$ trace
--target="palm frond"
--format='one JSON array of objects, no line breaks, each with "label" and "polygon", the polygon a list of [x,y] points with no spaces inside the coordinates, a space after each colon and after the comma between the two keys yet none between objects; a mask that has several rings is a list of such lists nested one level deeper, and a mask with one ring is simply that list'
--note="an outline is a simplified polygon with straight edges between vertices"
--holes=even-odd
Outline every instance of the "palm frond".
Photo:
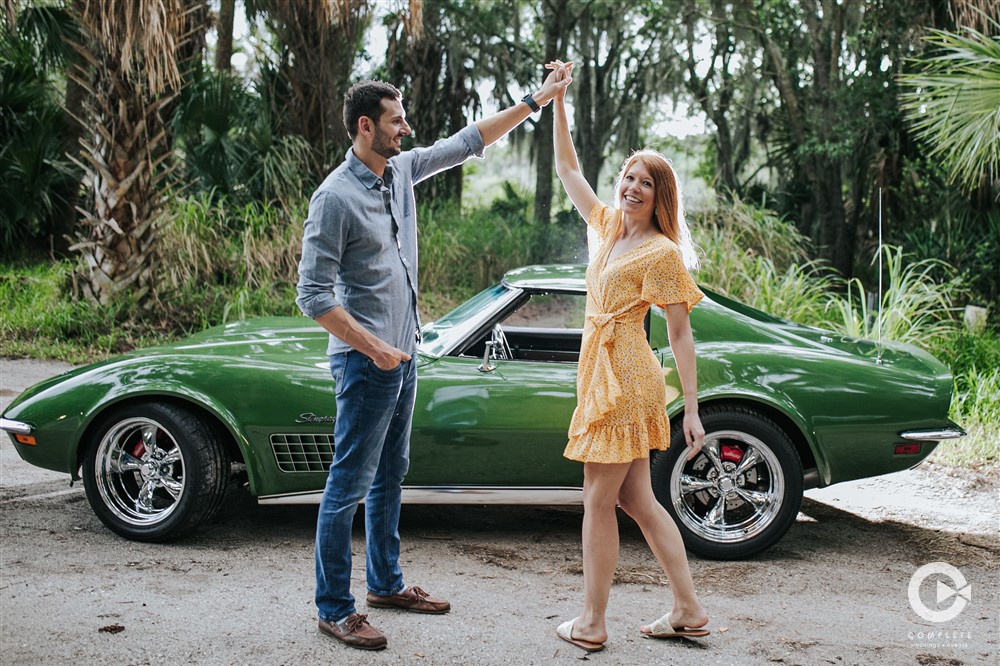
[{"label": "palm frond", "polygon": [[901,94],[902,107],[916,134],[930,145],[930,155],[939,158],[948,166],[952,181],[968,189],[978,188],[983,174],[995,182],[1000,174],[1000,25],[994,21],[992,25],[998,34],[991,37],[967,27],[964,34],[933,30],[926,39],[935,49],[930,55],[909,61],[916,71],[901,76],[900,81],[906,92]]},{"label": "palm frond", "polygon": [[184,20],[186,13],[182,0],[139,1],[133,0],[84,0],[80,13],[84,25],[92,38],[108,53],[116,56],[109,64],[117,65],[118,74],[134,79],[139,72],[154,96],[166,90],[181,88],[181,78],[176,56],[185,29]]}]

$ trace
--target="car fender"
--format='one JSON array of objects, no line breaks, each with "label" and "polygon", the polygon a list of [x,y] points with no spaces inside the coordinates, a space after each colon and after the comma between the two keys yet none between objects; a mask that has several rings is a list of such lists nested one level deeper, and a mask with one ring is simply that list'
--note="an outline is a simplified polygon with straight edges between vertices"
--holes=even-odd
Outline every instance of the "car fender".
[{"label": "car fender", "polygon": [[246,464],[249,483],[252,491],[256,484],[256,471],[260,466],[256,463],[254,451],[244,433],[243,425],[228,408],[210,395],[187,385],[161,381],[152,383],[142,389],[108,395],[106,400],[96,406],[82,423],[74,452],[76,469],[82,459],[83,453],[80,449],[81,443],[87,431],[109,410],[126,403],[152,399],[163,400],[193,406],[209,415],[220,423],[232,439]]},{"label": "car fender", "polygon": [[[252,464],[253,452],[245,435],[242,422],[227,406],[202,389],[188,376],[177,378],[151,367],[149,359],[124,358],[64,374],[27,389],[5,412],[7,417],[28,422],[38,431],[50,434],[52,439],[73,442],[64,450],[64,460],[46,463],[32,462],[51,469],[68,472],[75,478],[83,457],[82,444],[88,432],[108,410],[125,403],[142,399],[159,398],[195,406],[217,420],[231,436],[246,462],[252,488],[255,482],[254,476],[257,465]],[[70,400],[75,408],[71,413],[59,408]],[[158,356],[157,364],[171,363],[169,357]]]},{"label": "car fender", "polygon": [[[699,404],[704,406],[725,401],[762,406],[764,415],[780,414],[785,422],[781,426],[796,429],[788,434],[796,444],[807,448],[816,466],[821,484],[827,484],[830,476],[830,464],[815,435],[812,416],[797,411],[791,392],[800,389],[802,378],[792,367],[785,367],[777,348],[769,345],[753,347],[745,351],[728,344],[711,344],[698,348],[698,392]],[[668,403],[668,415],[673,419],[683,413],[683,398],[679,393]],[[672,370],[673,360],[666,354],[665,370]],[[765,372],[761,363],[756,360],[767,357],[769,369]],[[668,390],[672,379],[667,375]],[[809,467],[808,460],[804,460],[804,467]]]}]

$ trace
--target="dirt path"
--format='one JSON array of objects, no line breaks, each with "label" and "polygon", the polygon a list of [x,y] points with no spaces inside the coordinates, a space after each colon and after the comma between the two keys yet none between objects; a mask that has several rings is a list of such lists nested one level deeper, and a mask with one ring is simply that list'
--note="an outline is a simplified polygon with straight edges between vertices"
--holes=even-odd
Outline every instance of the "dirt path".
[{"label": "dirt path", "polygon": [[[579,612],[581,588],[579,509],[506,507],[404,507],[401,529],[406,580],[453,600],[453,613],[437,618],[375,609],[369,618],[389,635],[390,648],[380,653],[353,652],[317,635],[312,600],[315,507],[259,507],[246,495],[234,494],[219,518],[192,537],[170,545],[136,544],[114,536],[93,516],[80,485],[69,489],[67,477],[24,466],[5,437],[0,455],[0,664],[313,664],[574,664],[585,655],[554,637],[555,625]],[[699,641],[665,642],[640,638],[637,627],[667,610],[671,593],[634,524],[622,518],[621,559],[608,613],[609,648],[587,660],[605,664],[996,664],[1000,650],[998,574],[1000,488],[988,480],[931,467],[810,493],[797,523],[777,546],[751,561],[729,563],[692,559],[693,574],[711,618],[712,635]],[[908,601],[907,588],[918,566],[942,560],[958,568],[971,585],[971,602],[954,620],[938,624],[920,618]],[[64,366],[0,360],[0,407],[31,382],[60,371]],[[935,606],[932,583],[920,587],[925,605]],[[364,571],[356,558],[355,593],[363,590]],[[360,528],[355,532],[355,554],[364,553]]]}]

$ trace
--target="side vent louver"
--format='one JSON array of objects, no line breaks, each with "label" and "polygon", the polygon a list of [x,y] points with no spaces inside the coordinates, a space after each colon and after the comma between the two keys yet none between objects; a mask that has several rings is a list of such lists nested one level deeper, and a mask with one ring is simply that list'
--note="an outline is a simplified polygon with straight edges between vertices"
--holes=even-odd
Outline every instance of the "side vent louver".
[{"label": "side vent louver", "polygon": [[293,473],[300,472],[327,472],[333,460],[334,450],[334,439],[332,434],[327,435],[323,434],[312,435],[300,434],[274,434],[269,438],[279,470],[283,472]]}]

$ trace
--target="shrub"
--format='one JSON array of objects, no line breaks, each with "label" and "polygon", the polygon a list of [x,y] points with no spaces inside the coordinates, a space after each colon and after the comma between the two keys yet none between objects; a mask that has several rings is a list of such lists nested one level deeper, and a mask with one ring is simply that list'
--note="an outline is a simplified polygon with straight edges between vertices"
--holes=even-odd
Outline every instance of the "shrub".
[{"label": "shrub", "polygon": [[[846,296],[834,302],[832,319],[837,330],[847,335],[875,340],[880,334],[883,340],[892,340],[916,344],[925,348],[932,348],[936,341],[952,336],[956,330],[953,302],[964,292],[961,281],[952,277],[941,283],[934,280],[935,271],[948,271],[947,265],[931,258],[906,264],[903,249],[886,246],[883,250],[887,282],[883,285],[882,306],[872,311],[860,280],[850,279]],[[877,288],[868,289],[877,294]]]}]

